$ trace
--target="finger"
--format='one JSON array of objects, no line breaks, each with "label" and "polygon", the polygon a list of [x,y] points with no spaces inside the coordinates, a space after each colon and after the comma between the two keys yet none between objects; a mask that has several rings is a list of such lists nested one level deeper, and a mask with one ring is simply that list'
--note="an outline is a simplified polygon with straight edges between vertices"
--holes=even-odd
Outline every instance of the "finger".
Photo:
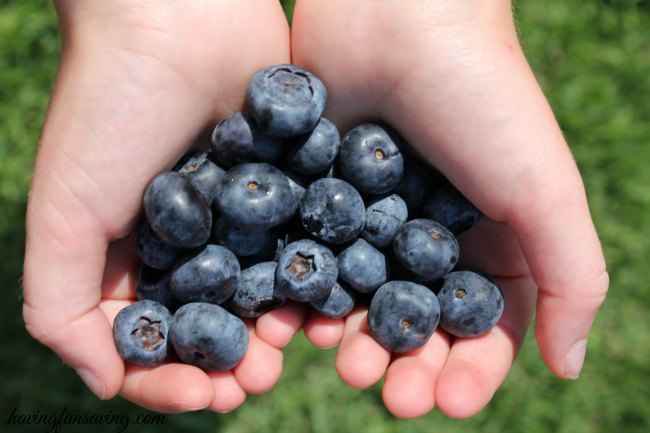
[{"label": "finger", "polygon": [[424,415],[432,410],[435,405],[435,387],[438,376],[444,365],[448,355],[451,339],[445,333],[436,332],[424,346],[412,352],[398,356],[392,362],[387,371],[382,393],[384,402],[388,410],[394,415],[401,418],[411,418]]},{"label": "finger", "polygon": [[255,325],[255,330],[256,336],[271,346],[279,349],[285,346],[301,328],[305,319],[306,314],[306,305],[299,303],[291,302],[283,306],[267,313],[258,318]]},{"label": "finger", "polygon": [[379,381],[384,374],[390,362],[391,354],[374,340],[368,332],[367,321],[367,309],[357,308],[348,315],[345,321],[345,326],[336,359],[336,369],[339,375],[346,384],[354,388],[366,388]]},{"label": "finger", "polygon": [[261,394],[271,389],[279,379],[282,371],[283,354],[281,350],[272,346],[261,339],[257,336],[253,328],[249,325],[249,342],[247,351],[240,363],[233,369],[234,376],[242,389],[247,393],[256,394]]},{"label": "finger", "polygon": [[206,373],[197,367],[185,364],[171,363],[152,368],[144,367],[131,364],[127,364],[124,384],[120,393],[124,398],[137,404],[155,411],[167,413],[174,413],[198,410],[210,406],[215,399],[215,386]]},{"label": "finger", "polygon": [[306,337],[317,347],[322,349],[326,349],[334,347],[339,344],[343,335],[345,326],[345,320],[330,318],[316,312],[312,312],[305,323],[303,330]]},{"label": "finger", "polygon": [[247,395],[245,391],[240,386],[231,370],[227,372],[212,372],[208,373],[215,390],[215,397],[209,408],[215,412],[226,413],[231,411],[239,407],[245,402]]},{"label": "finger", "polygon": [[[76,235],[46,201],[42,202],[40,212],[51,212],[48,217],[41,219],[37,225],[34,221],[35,198],[31,198],[31,209],[28,213],[26,251],[24,270],[24,296],[23,315],[28,332],[35,338],[56,352],[66,364],[75,369],[92,392],[102,399],[110,398],[117,394],[122,385],[124,366],[114,345],[110,323],[103,311],[99,307],[102,272],[87,272],[91,270],[103,269],[107,245],[100,236],[89,236],[76,240]],[[72,243],[79,246],[74,249],[68,248]]]},{"label": "finger", "polygon": [[451,347],[448,358],[441,372],[436,387],[435,396],[439,409],[449,416],[456,418],[464,418],[472,416],[486,406],[505,378],[524,339],[532,314],[536,298],[536,288],[529,277],[498,280],[505,299],[504,313],[497,326],[482,336],[474,338],[456,338]]}]

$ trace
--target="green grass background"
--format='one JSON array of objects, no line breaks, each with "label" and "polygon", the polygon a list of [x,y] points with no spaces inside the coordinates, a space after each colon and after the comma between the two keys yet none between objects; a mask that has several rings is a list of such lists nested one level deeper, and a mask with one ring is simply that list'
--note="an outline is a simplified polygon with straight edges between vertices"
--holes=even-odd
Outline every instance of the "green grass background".
[{"label": "green grass background", "polygon": [[[277,387],[263,396],[251,396],[240,409],[225,415],[203,412],[168,416],[165,426],[131,426],[127,431],[282,432],[395,432],[418,431],[502,433],[511,432],[650,432],[650,323],[648,312],[650,301],[650,218],[650,2],[630,0],[546,0],[515,3],[522,43],[538,78],[550,100],[582,172],[596,224],[603,243],[612,279],[610,293],[593,327],[586,363],[580,380],[566,383],[552,376],[542,363],[531,332],[512,370],[488,407],[470,420],[451,420],[437,411],[416,420],[396,420],[382,406],[379,384],[367,390],[354,390],[343,385],[333,368],[335,350],[320,351],[311,347],[301,334],[285,350],[285,370]],[[59,47],[56,18],[49,2],[0,1],[0,272],[2,340],[0,346],[0,431],[45,431],[46,426],[21,427],[5,424],[14,406],[24,413],[59,413],[65,406],[72,412],[135,414],[146,411],[118,397],[101,403],[87,391],[81,381],[53,353],[30,338],[22,326],[20,282],[24,243],[24,209],[34,156],[56,67]],[[99,433],[115,431],[115,426],[62,426],[61,432],[94,430]],[[292,12],[292,0],[283,1],[287,13]]]}]

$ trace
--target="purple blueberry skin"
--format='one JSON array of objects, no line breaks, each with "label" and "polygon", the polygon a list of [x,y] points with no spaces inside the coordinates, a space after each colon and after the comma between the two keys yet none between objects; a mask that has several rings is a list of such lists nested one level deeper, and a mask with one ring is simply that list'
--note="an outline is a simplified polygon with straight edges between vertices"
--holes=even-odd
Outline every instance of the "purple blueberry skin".
[{"label": "purple blueberry skin", "polygon": [[393,252],[402,265],[407,269],[415,274],[425,282],[433,282],[441,278],[453,269],[459,258],[459,245],[454,235],[447,228],[433,220],[421,219],[416,219],[408,222],[398,231],[393,243]]},{"label": "purple blueberry skin", "polygon": [[494,280],[477,272],[467,270],[450,272],[445,278],[443,286],[437,296],[440,304],[441,312],[440,327],[454,336],[466,338],[477,337],[486,333],[496,325],[501,317],[504,309],[504,299],[500,289]]},{"label": "purple blueberry skin", "polygon": [[351,184],[361,192],[371,194],[384,194],[394,189],[402,178],[404,171],[404,162],[403,157],[397,145],[389,133],[379,125],[371,124],[363,124],[354,128],[345,135],[342,141],[338,161],[343,178]]},{"label": "purple blueberry skin", "polygon": [[450,183],[437,189],[430,194],[425,202],[422,214],[425,218],[432,219],[447,227],[453,234],[458,235],[470,229],[475,223],[481,219],[482,213]]},{"label": "purple blueberry skin", "polygon": [[135,242],[137,254],[144,264],[150,267],[161,270],[170,269],[180,257],[184,250],[174,246],[164,241],[156,234],[144,217],[135,228]]},{"label": "purple blueberry skin", "polygon": [[388,281],[389,271],[386,256],[369,243],[363,239],[359,239],[350,246],[341,252],[337,257],[338,263],[339,279],[345,281],[354,289],[359,292],[366,293],[373,291]]},{"label": "purple blueberry skin", "polygon": [[216,197],[217,205],[222,217],[244,230],[255,231],[263,231],[284,223],[289,220],[295,211],[294,194],[287,178],[280,170],[273,166],[265,163],[248,163],[238,165],[228,170],[220,182]]},{"label": "purple blueberry skin", "polygon": [[212,220],[212,212],[205,200],[201,195],[192,185],[188,179],[175,172],[164,172],[153,179],[146,188],[143,201],[146,218],[154,231],[162,240],[174,246],[187,249],[197,247],[205,243],[210,235]]},{"label": "purple blueberry skin", "polygon": [[411,351],[425,344],[433,334],[438,324],[440,317],[440,307],[435,294],[426,287],[409,281],[390,281],[379,288],[375,293],[368,310],[368,329],[370,334],[381,346],[394,353],[402,353]]},{"label": "purple blueberry skin", "polygon": [[258,254],[268,249],[273,241],[270,230],[260,231],[250,231],[239,228],[224,218],[219,218],[213,228],[214,232],[214,239],[221,245],[227,248],[238,256],[250,256]]},{"label": "purple blueberry skin", "polygon": [[333,254],[328,248],[313,241],[304,239],[294,242],[286,246],[279,258],[275,275],[277,287],[280,293],[290,299],[301,302],[309,302],[327,296],[337,281],[338,273],[337,261]]},{"label": "purple blueberry skin", "polygon": [[334,244],[341,244],[352,240],[362,231],[365,221],[365,207],[362,197],[356,189],[343,180],[332,178],[322,178],[309,185],[299,205],[299,211],[303,227],[312,235],[326,242]]},{"label": "purple blueberry skin", "polygon": [[171,278],[171,270],[158,270],[147,266],[143,264],[137,270],[135,278],[135,282],[136,296],[138,300],[151,300],[162,304],[171,312],[175,311],[182,303],[176,298],[171,290],[170,280]]},{"label": "purple blueberry skin", "polygon": [[169,330],[169,338],[176,353],[183,362],[197,366],[205,370],[218,371],[228,371],[235,367],[242,359],[248,349],[248,332],[245,325],[241,319],[217,305],[205,303],[189,303],[178,309],[172,318]]},{"label": "purple blueberry skin", "polygon": [[238,164],[252,162],[259,162],[276,163],[280,158],[283,151],[283,140],[277,137],[273,137],[263,133],[249,114],[244,112],[236,112],[226,117],[219,122],[213,131],[211,138],[211,148],[216,159],[225,166],[230,168]]},{"label": "purple blueberry skin", "polygon": [[303,68],[289,64],[282,64],[265,68],[254,74],[249,83],[245,98],[246,108],[262,131],[270,135],[281,137],[291,137],[308,133],[315,128],[325,107],[327,98],[327,92],[322,82],[315,76]]},{"label": "purple blueberry skin", "polygon": [[207,245],[201,250],[186,258],[179,263],[172,274],[170,283],[173,294],[183,302],[206,302],[216,304],[220,304],[230,297],[234,291],[236,282],[240,275],[240,265],[235,255],[225,247],[217,245]]},{"label": "purple blueberry skin", "polygon": [[345,317],[351,312],[355,305],[356,299],[355,291],[337,282],[331,290],[329,295],[323,298],[310,302],[310,306],[319,313],[327,317],[337,319]]},{"label": "purple blueberry skin", "polygon": [[151,300],[142,300],[128,306],[119,311],[113,322],[113,337],[118,352],[123,359],[132,363],[149,367],[156,366],[164,362],[168,354],[168,331],[172,316],[166,307],[159,303]]},{"label": "purple blueberry skin", "polygon": [[275,286],[275,274],[277,262],[262,262],[243,270],[240,277],[237,282],[235,291],[232,297],[228,300],[227,309],[231,311],[238,316],[244,318],[256,318],[270,311],[283,305],[286,301],[286,297],[279,292]]},{"label": "purple blueberry skin", "polygon": [[331,167],[338,153],[340,145],[340,134],[336,126],[330,121],[325,118],[321,118],[313,131],[297,138],[287,149],[287,156],[290,166],[297,172],[304,175],[317,175],[328,171]]},{"label": "purple blueberry skin", "polygon": [[188,157],[177,171],[177,172],[188,179],[192,185],[204,198],[210,206],[212,204],[216,190],[217,184],[226,171],[213,162],[210,158],[210,154],[206,152],[198,152],[187,156]]},{"label": "purple blueberry skin", "polygon": [[405,202],[398,194],[392,194],[385,197],[379,197],[372,201],[366,209],[365,226],[360,236],[377,248],[386,248],[391,245],[398,231],[406,222],[408,218],[408,210]]}]

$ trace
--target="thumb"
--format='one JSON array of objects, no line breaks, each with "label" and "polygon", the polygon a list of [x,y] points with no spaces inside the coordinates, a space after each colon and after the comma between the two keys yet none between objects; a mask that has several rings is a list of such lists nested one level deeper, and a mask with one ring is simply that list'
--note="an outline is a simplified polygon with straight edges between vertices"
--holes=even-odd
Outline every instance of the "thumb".
[{"label": "thumb", "polygon": [[66,364],[75,369],[94,394],[103,399],[116,395],[121,388],[124,375],[124,365],[116,350],[113,342],[111,324],[99,306],[107,243],[99,234],[91,234],[94,230],[78,212],[73,222],[62,209],[78,210],[71,200],[59,199],[55,202],[49,200],[48,195],[53,193],[52,188],[44,191],[35,178],[35,185],[30,196],[27,214],[27,232],[24,271],[24,296],[23,315],[28,332],[35,338],[56,352]]}]

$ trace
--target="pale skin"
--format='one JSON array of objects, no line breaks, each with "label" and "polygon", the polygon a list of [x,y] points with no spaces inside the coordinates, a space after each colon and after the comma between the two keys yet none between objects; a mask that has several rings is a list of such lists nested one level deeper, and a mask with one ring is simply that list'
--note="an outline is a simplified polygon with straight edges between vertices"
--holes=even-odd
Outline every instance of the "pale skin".
[{"label": "pale skin", "polygon": [[[59,354],[101,399],[119,394],[136,403],[159,411],[176,412],[206,408],[222,412],[239,407],[249,393],[264,393],[274,385],[282,371],[282,348],[301,327],[316,347],[338,346],[336,370],[347,385],[364,389],[386,375],[382,396],[388,409],[398,417],[415,417],[436,407],[451,417],[469,417],[486,406],[508,372],[536,310],[536,338],[547,367],[560,378],[576,378],[582,366],[586,339],[609,284],[601,247],[589,211],[581,178],[559,128],[519,46],[508,1],[382,0],[298,0],[291,35],[277,0],[171,2],[109,2],[57,2],[64,37],[63,54],[38,153],[28,207],[24,287],[24,316],[29,333]],[[481,268],[498,278],[506,297],[506,310],[498,326],[480,339],[453,339],[438,330],[423,348],[394,358],[367,334],[365,309],[358,309],[345,320],[326,319],[292,304],[250,323],[251,343],[245,359],[231,372],[208,374],[190,365],[170,364],[152,369],[123,364],[113,345],[110,324],[117,311],[134,299],[133,279],[136,263],[129,233],[138,216],[142,193],[149,178],[173,165],[197,135],[231,112],[240,110],[247,79],[258,68],[291,60],[320,76],[330,92],[326,114],[344,131],[364,120],[382,120],[392,125],[487,215],[480,224],[461,237],[462,264]]]}]

